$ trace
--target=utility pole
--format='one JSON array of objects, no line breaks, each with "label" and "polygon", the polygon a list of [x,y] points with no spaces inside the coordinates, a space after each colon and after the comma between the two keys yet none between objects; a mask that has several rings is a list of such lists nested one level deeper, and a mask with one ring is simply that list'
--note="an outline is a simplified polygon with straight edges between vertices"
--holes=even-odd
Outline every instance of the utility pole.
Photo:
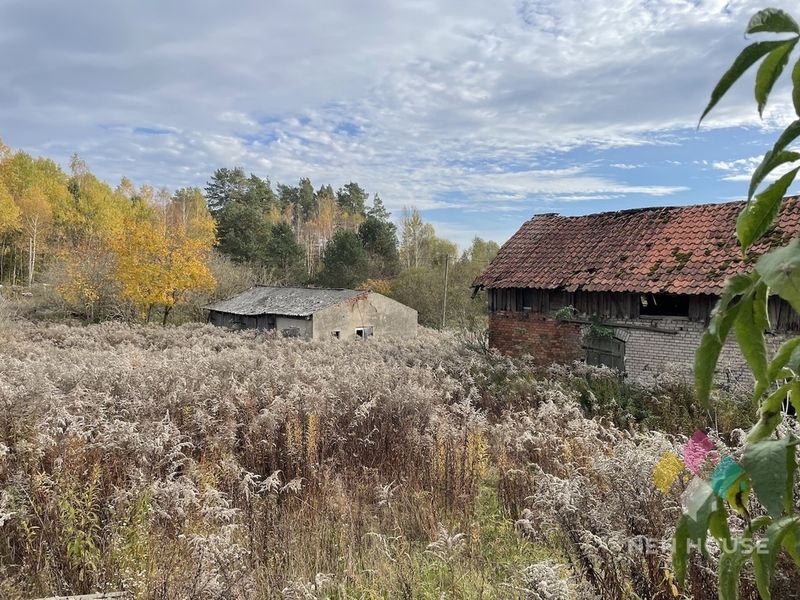
[{"label": "utility pole", "polygon": [[444,289],[442,311],[442,329],[444,329],[446,324],[447,297],[448,287],[449,255],[445,255],[445,260],[444,283]]}]

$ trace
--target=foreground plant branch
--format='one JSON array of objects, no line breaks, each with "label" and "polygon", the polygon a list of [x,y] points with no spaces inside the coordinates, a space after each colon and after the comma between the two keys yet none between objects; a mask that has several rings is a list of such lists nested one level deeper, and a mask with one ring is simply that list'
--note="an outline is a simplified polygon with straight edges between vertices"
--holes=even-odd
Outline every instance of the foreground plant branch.
[{"label": "foreground plant branch", "polygon": [[[707,537],[710,533],[722,549],[719,561],[719,597],[725,600],[738,598],[741,570],[751,561],[760,598],[771,599],[771,584],[781,549],[800,567],[800,520],[795,503],[796,449],[798,441],[791,433],[781,429],[783,404],[788,401],[800,412],[800,337],[785,342],[772,357],[768,355],[765,334],[769,329],[767,302],[769,294],[777,294],[800,312],[800,240],[794,239],[788,245],[773,249],[757,259],[752,273],[729,279],[696,354],[695,377],[698,400],[705,406],[709,406],[717,361],[725,341],[732,332],[756,382],[752,400],[758,408],[758,421],[747,434],[747,443],[738,462],[729,457],[719,463],[708,482],[696,475],[684,498],[684,513],[677,526],[673,562],[678,581],[685,581],[692,545],[707,555]],[[761,116],[773,87],[781,76],[800,37],[800,26],[785,11],[769,8],[754,14],[747,27],[746,34],[775,33],[779,39],[754,42],[744,49],[718,83],[700,120],[704,119],[737,80],[760,59],[755,82],[755,99]],[[735,232],[745,259],[755,245],[769,243],[768,235],[779,214],[784,196],[796,177],[800,167],[792,168],[770,183],[764,183],[772,174],[800,160],[800,153],[789,148],[800,135],[800,118],[787,127],[752,174],[746,204],[738,218]],[[792,98],[796,112],[800,116],[800,60],[792,67]],[[731,513],[740,515],[747,525],[739,532],[730,531]],[[752,489],[756,500],[749,498]]]}]

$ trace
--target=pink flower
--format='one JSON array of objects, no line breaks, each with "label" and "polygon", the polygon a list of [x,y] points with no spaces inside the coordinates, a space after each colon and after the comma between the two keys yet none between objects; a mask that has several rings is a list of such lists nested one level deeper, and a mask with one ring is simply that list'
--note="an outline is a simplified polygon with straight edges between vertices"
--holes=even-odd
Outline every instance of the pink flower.
[{"label": "pink flower", "polygon": [[698,475],[709,453],[714,447],[713,443],[702,431],[696,431],[688,442],[683,446],[683,459],[686,466],[693,474]]}]

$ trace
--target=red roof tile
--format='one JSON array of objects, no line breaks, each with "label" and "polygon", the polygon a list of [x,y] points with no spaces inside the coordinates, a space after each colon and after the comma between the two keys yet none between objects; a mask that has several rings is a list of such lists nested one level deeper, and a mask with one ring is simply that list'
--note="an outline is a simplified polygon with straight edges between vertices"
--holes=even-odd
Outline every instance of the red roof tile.
[{"label": "red roof tile", "polygon": [[729,276],[752,269],[753,257],[800,234],[800,196],[785,199],[776,227],[760,243],[752,247],[750,257],[743,262],[735,234],[736,218],[744,203],[738,202],[677,207],[637,209],[575,217],[540,215],[529,220],[503,245],[494,261],[475,281],[474,285],[489,288],[528,288],[645,293],[718,294]]}]

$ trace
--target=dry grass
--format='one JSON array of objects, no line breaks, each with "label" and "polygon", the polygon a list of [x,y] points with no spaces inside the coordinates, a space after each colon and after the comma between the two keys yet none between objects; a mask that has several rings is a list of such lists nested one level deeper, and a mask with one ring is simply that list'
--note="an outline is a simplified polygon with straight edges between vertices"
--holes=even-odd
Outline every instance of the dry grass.
[{"label": "dry grass", "polygon": [[[423,332],[417,340],[313,343],[193,325],[165,329],[108,324],[79,328],[18,323],[3,328],[0,350],[0,598],[126,589],[143,598],[524,598],[531,599],[672,597],[667,548],[645,555],[632,549],[631,540],[669,538],[678,502],[654,490],[648,472],[674,440],[659,434],[630,434],[582,415],[570,386],[535,378],[524,364],[470,350],[454,336]],[[715,583],[698,562],[692,580],[696,598],[712,597]]]}]

